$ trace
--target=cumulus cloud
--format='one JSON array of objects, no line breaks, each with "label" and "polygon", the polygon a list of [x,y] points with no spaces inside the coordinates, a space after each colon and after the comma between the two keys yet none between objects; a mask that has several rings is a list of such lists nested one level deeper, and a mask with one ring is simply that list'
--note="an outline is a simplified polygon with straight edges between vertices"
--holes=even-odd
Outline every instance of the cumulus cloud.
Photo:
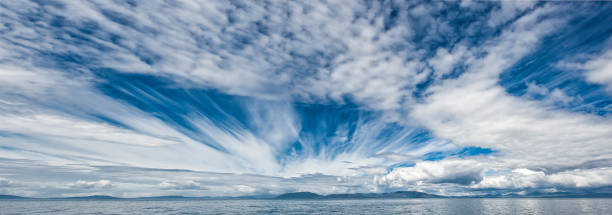
[{"label": "cumulus cloud", "polygon": [[510,172],[497,175],[484,176],[482,181],[480,183],[470,186],[474,188],[486,188],[509,189],[542,188],[571,188],[600,187],[612,185],[612,170],[608,167],[604,168],[586,169],[587,170],[579,169],[560,172],[552,174],[547,174],[541,171],[535,171],[523,168],[515,169]]},{"label": "cumulus cloud", "polygon": [[425,183],[452,183],[466,185],[476,183],[480,181],[484,170],[484,166],[482,163],[471,160],[451,160],[444,160],[436,162],[430,161],[417,162],[413,167],[399,167],[385,175],[377,179],[378,183],[388,185],[392,187],[404,187],[407,185],[419,185]]}]

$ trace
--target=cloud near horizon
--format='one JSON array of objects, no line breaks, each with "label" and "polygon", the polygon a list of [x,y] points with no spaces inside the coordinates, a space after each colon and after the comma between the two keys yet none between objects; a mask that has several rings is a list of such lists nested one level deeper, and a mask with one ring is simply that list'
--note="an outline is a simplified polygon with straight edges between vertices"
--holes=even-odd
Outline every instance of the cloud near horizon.
[{"label": "cloud near horizon", "polygon": [[612,108],[611,25],[612,2],[469,1],[410,2],[394,1],[313,1],[305,2],[283,1],[69,1],[7,1],[0,3],[0,162],[0,194],[44,197],[100,194],[127,197],[165,195],[210,196],[269,195],[304,190],[321,194],[413,190],[445,195],[470,195],[543,192],[591,192],[612,186]]}]

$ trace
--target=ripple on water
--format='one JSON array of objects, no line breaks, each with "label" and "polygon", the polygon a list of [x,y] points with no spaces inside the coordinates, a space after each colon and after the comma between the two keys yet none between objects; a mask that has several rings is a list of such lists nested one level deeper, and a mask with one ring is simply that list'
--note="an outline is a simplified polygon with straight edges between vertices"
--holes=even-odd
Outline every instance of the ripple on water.
[{"label": "ripple on water", "polygon": [[310,201],[288,200],[244,200],[158,201],[118,200],[90,201],[8,200],[0,201],[0,214],[612,214],[612,199],[395,199],[381,200],[322,200]]}]

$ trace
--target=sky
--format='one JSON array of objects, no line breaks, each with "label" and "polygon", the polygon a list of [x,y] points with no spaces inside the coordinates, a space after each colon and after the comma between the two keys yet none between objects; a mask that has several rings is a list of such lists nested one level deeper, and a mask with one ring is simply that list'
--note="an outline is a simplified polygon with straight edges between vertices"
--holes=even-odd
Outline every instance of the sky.
[{"label": "sky", "polygon": [[321,194],[368,192],[418,191],[448,196],[612,192],[612,2],[598,1],[334,1],[245,1],[187,0],[141,1],[3,0],[0,6],[0,194],[40,197],[107,195],[122,197],[160,196],[164,195],[213,196],[273,195],[304,190]]}]

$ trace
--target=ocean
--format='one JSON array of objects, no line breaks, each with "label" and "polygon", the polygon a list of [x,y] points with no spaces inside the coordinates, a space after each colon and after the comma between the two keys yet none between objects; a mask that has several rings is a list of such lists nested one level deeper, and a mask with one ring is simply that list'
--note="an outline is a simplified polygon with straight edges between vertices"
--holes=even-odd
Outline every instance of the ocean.
[{"label": "ocean", "polygon": [[539,198],[502,198],[486,199],[475,198],[471,199],[372,199],[350,200],[0,200],[0,214],[141,214],[608,214],[612,214],[612,199],[606,198],[557,199]]}]

